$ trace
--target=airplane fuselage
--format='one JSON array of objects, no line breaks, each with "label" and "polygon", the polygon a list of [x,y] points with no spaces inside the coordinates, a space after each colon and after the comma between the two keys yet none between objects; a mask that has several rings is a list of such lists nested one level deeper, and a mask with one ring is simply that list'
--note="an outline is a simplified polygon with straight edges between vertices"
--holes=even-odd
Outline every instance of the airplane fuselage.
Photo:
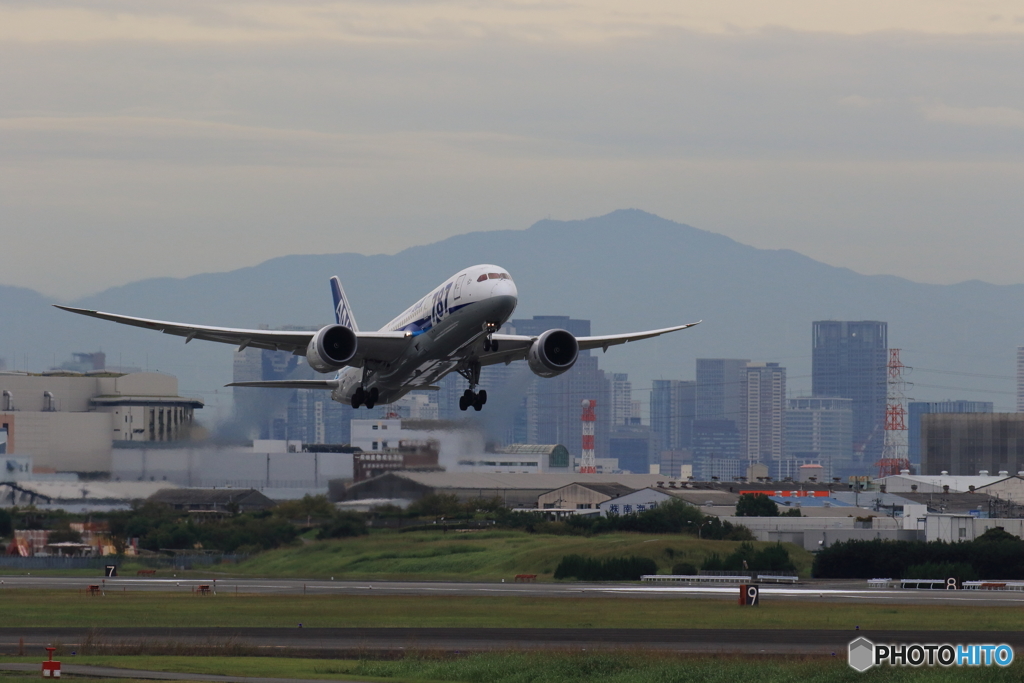
[{"label": "airplane fuselage", "polygon": [[471,267],[455,274],[383,327],[381,331],[405,331],[412,334],[414,341],[400,357],[389,363],[367,368],[347,367],[337,372],[338,385],[331,393],[335,401],[348,403],[360,387],[367,391],[377,388],[381,404],[396,401],[410,391],[429,386],[456,367],[462,359],[484,345],[486,336],[501,327],[511,316],[517,304],[518,292],[514,282],[504,269],[494,265],[483,264]]}]

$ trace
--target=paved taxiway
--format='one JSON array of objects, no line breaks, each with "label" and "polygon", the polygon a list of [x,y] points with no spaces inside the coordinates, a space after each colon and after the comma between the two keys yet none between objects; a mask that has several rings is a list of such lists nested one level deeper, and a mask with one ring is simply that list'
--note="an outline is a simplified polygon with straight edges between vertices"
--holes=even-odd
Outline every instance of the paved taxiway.
[{"label": "paved taxiway", "polygon": [[483,628],[161,628],[0,628],[0,653],[41,652],[43,647],[59,642],[66,650],[74,650],[88,643],[90,647],[165,649],[169,651],[230,650],[232,654],[270,654],[338,658],[429,650],[460,652],[500,649],[532,650],[649,649],[689,653],[842,654],[849,642],[862,635],[875,642],[928,643],[1003,643],[1024,648],[1024,632],[900,631],[774,629],[605,629]]},{"label": "paved taxiway", "polygon": [[[123,577],[112,578],[23,576],[0,576],[0,589],[56,589],[83,590],[89,585],[100,585],[107,591],[191,591],[200,584],[210,585],[216,593],[336,595],[359,594],[551,597],[616,597],[658,599],[679,598],[704,598],[736,600],[738,586],[682,586],[659,584],[516,583],[476,582],[425,582],[335,581],[288,579],[268,579],[194,578],[163,577],[159,578]],[[868,589],[865,581],[810,581],[799,585],[779,585],[761,584],[762,599],[769,600],[890,604],[936,604],[982,606],[993,605],[1024,605],[1024,591],[975,591]]]}]

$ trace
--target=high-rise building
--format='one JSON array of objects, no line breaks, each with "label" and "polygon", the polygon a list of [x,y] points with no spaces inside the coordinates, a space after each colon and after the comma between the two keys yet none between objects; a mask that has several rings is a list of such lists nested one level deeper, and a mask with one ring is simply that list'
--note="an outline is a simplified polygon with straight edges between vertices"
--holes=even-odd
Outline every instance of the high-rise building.
[{"label": "high-rise building", "polygon": [[784,426],[786,407],[786,370],[777,363],[748,363],[741,372],[743,396],[743,412],[738,424],[742,457],[752,464],[759,462],[777,470],[784,456]]},{"label": "high-rise building", "polygon": [[852,399],[853,417],[853,446],[855,465],[864,473],[881,458],[883,449],[887,388],[887,323],[878,321],[814,321],[812,336],[812,393],[814,397],[839,397]]},{"label": "high-rise building", "polygon": [[921,426],[922,416],[926,414],[936,414],[991,413],[995,410],[993,402],[961,400],[949,400],[938,402],[908,402],[908,457],[912,466],[916,469],[921,466]]},{"label": "high-rise building", "polygon": [[[734,420],[698,420],[693,423],[692,455],[694,478],[705,482],[713,477],[738,476],[747,468],[748,462],[740,457],[740,435]],[[727,474],[734,472],[738,474]]]},{"label": "high-rise building", "polygon": [[785,467],[775,476],[796,478],[799,466],[807,464],[820,464],[825,468],[827,477],[842,476],[850,472],[852,456],[852,428],[853,420],[852,399],[835,397],[829,398],[802,397],[788,400],[785,421],[785,440],[786,460]]},{"label": "high-rise building", "polygon": [[638,474],[646,474],[650,473],[651,457],[651,434],[648,425],[614,425],[609,435],[609,457],[618,460],[618,465],[621,470]]},{"label": "high-rise building", "polygon": [[633,413],[632,406],[632,386],[627,373],[613,373],[611,382],[612,400],[612,423],[613,427],[629,424]]},{"label": "high-rise building", "polygon": [[1017,346],[1017,403],[1016,412],[1024,412],[1024,346]]},{"label": "high-rise building", "polygon": [[744,405],[745,379],[742,375],[750,359],[696,359],[695,420],[730,420],[737,424],[742,418],[745,410]]},{"label": "high-rise building", "polygon": [[650,398],[650,422],[655,451],[678,451],[691,448],[693,421],[695,417],[695,396],[696,382],[679,380],[653,380]]}]

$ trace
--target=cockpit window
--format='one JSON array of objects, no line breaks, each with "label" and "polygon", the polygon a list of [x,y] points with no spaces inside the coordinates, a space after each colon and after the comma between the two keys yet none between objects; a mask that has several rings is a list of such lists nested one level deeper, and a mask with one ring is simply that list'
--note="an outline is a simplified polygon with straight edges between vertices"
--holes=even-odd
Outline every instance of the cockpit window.
[{"label": "cockpit window", "polygon": [[498,273],[489,273],[488,276],[489,279],[500,279],[501,275]]},{"label": "cockpit window", "polygon": [[511,280],[510,276],[506,273],[501,273],[500,275],[501,279]]},{"label": "cockpit window", "polygon": [[488,275],[487,274],[483,274],[479,276],[477,280],[478,282],[482,282],[488,279]]}]

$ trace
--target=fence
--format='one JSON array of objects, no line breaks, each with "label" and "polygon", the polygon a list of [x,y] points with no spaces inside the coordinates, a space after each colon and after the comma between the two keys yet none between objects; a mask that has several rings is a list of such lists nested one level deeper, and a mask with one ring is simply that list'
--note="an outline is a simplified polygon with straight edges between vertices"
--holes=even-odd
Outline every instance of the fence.
[{"label": "fence", "polygon": [[102,569],[109,564],[121,564],[129,562],[133,565],[155,568],[191,569],[195,567],[202,567],[225,563],[239,562],[250,557],[244,554],[197,554],[160,557],[126,557],[120,559],[116,556],[84,557],[40,557],[0,556],[0,568],[29,570],[54,569],[62,570],[71,569]]}]

